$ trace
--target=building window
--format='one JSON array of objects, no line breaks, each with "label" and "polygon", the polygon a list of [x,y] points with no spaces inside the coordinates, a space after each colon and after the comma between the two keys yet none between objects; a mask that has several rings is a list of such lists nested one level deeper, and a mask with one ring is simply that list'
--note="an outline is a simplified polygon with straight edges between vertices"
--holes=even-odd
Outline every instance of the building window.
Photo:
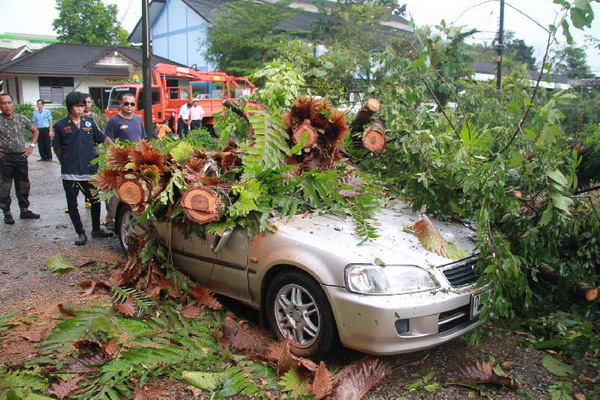
[{"label": "building window", "polygon": [[111,56],[106,56],[99,60],[96,64],[97,66],[120,67],[129,66],[132,64],[131,63],[122,57],[118,55],[109,55]]},{"label": "building window", "polygon": [[73,91],[74,87],[74,78],[64,77],[39,77],[40,97],[46,103],[58,104],[62,103],[67,94]]}]

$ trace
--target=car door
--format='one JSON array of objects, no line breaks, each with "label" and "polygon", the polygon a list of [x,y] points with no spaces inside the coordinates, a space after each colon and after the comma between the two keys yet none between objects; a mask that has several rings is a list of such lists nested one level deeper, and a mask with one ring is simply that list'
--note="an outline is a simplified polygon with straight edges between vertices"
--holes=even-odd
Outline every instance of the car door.
[{"label": "car door", "polygon": [[248,274],[254,272],[248,266],[248,238],[246,229],[241,227],[236,227],[231,232],[229,237],[223,236],[227,239],[225,243],[220,246],[215,241],[215,247],[218,247],[218,251],[215,255],[215,259],[210,279],[209,286],[218,293],[246,302],[251,301],[248,289]]},{"label": "car door", "polygon": [[203,286],[208,286],[214,262],[215,256],[210,249],[215,236],[207,233],[204,238],[194,233],[188,234],[184,227],[176,225],[171,222],[156,222],[154,225],[162,241],[167,247],[171,246],[174,265],[183,272],[190,276],[194,281]]}]

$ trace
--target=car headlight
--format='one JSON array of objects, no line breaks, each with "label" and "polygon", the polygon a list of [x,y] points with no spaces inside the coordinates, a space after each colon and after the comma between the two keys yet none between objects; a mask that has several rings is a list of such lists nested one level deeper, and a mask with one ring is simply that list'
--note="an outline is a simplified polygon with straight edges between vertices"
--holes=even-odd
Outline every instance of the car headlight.
[{"label": "car headlight", "polygon": [[438,288],[439,284],[430,273],[424,269],[417,266],[407,265],[388,265],[384,267],[378,265],[358,264],[351,264],[346,267],[345,272],[345,281],[346,289],[351,292],[361,294],[383,295],[402,294],[411,293],[430,290]]}]

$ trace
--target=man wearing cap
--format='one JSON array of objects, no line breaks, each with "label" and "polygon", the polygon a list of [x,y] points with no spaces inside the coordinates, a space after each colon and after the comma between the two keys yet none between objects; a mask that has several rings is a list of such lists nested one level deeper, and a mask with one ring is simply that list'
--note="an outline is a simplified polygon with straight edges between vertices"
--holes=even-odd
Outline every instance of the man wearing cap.
[{"label": "man wearing cap", "polygon": [[192,130],[202,128],[202,123],[203,117],[205,113],[203,108],[199,104],[199,96],[194,98],[192,107],[190,108],[191,128]]}]

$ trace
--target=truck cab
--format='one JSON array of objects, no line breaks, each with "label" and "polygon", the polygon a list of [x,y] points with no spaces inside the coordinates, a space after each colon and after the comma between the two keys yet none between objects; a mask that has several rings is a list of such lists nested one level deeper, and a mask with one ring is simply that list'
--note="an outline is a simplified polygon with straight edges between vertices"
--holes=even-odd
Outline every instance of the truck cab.
[{"label": "truck cab", "polygon": [[[168,64],[159,64],[155,66],[153,73],[152,92],[152,122],[155,123],[167,120],[173,129],[177,124],[178,113],[181,106],[197,96],[199,100],[198,104],[204,109],[203,125],[210,129],[213,124],[213,115],[222,110],[224,100],[235,100],[244,95],[250,95],[257,89],[247,78],[230,76],[222,72],[206,72]],[[105,113],[109,119],[119,112],[119,102],[123,93],[129,93],[135,96],[136,102],[135,112],[144,120],[144,102],[143,83],[135,76],[123,84],[114,86],[111,90]]]}]

